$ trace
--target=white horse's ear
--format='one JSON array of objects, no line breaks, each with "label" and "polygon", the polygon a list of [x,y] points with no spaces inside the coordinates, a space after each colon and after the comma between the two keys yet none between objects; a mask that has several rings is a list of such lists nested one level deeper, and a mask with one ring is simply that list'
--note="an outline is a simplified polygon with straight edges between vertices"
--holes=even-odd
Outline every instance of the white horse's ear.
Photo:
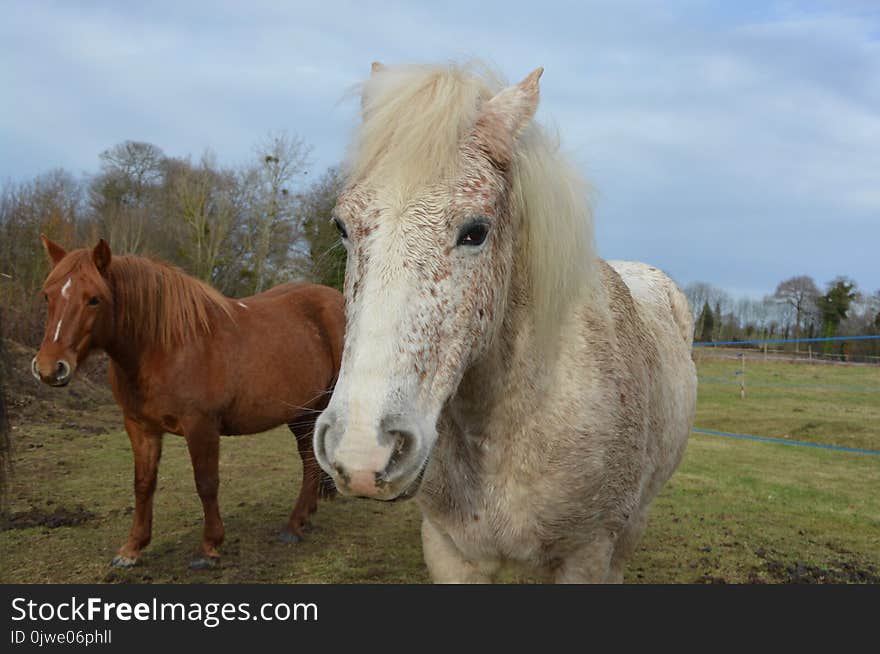
[{"label": "white horse's ear", "polygon": [[[361,86],[361,111],[362,119],[366,119],[368,113],[367,108],[368,103],[366,95],[364,91],[365,84]],[[387,66],[375,60],[371,65],[371,77],[387,70]]]},{"label": "white horse's ear", "polygon": [[533,117],[537,109],[539,101],[539,81],[544,69],[539,66],[518,84],[504,89],[484,104],[476,128],[478,138],[495,161],[504,164],[509,163],[514,142]]}]

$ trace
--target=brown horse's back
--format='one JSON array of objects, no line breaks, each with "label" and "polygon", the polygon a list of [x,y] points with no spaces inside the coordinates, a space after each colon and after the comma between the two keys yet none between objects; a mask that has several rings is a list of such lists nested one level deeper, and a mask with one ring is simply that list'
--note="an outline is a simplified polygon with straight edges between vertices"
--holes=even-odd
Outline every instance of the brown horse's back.
[{"label": "brown horse's back", "polygon": [[238,300],[231,300],[236,324],[223,330],[216,345],[233,354],[224,360],[228,380],[227,393],[232,401],[224,412],[221,432],[230,434],[258,432],[283,423],[290,423],[302,416],[320,411],[326,406],[340,367],[345,325],[343,296],[335,289],[315,284],[290,283],[275,287],[264,293]]},{"label": "brown horse's back", "polygon": [[132,385],[130,376],[111,366],[111,381],[118,400],[126,414],[161,431],[182,434],[192,418],[214,420],[222,434],[253,434],[323,411],[339,371],[345,326],[343,295],[334,289],[319,284],[282,284],[261,294],[237,300],[228,299],[231,317],[215,312],[211,334],[204,334],[199,342],[179,347],[169,352],[159,348],[149,352],[141,359],[136,382]]}]

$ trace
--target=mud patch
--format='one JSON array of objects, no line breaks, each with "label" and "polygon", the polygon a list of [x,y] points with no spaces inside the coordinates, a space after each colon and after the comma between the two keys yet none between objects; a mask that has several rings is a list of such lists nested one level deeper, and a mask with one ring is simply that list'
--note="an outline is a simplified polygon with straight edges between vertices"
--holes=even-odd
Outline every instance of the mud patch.
[{"label": "mud patch", "polygon": [[840,561],[830,563],[830,567],[821,567],[798,562],[790,564],[783,564],[779,562],[768,562],[767,571],[774,580],[782,583],[799,584],[848,584],[852,583],[869,584],[880,583],[880,575],[874,566],[863,566],[851,561]]},{"label": "mud patch", "polygon": [[86,435],[102,435],[108,433],[108,429],[102,426],[94,425],[85,425],[72,422],[65,422],[59,425],[61,429],[76,431]]},{"label": "mud patch", "polygon": [[[798,561],[786,562],[773,558],[771,554],[765,550],[759,550],[755,553],[766,561],[765,570],[770,580],[777,583],[798,584],[873,584],[880,583],[880,572],[875,566],[857,561],[844,559],[828,562],[827,567],[810,564]],[[757,576],[750,575],[750,580],[757,581]]]},{"label": "mud patch", "polygon": [[57,506],[52,512],[46,512],[36,508],[32,508],[27,511],[10,514],[0,514],[0,532],[14,529],[23,529],[42,526],[52,529],[60,527],[76,526],[94,518],[94,514],[80,506],[72,510]]}]

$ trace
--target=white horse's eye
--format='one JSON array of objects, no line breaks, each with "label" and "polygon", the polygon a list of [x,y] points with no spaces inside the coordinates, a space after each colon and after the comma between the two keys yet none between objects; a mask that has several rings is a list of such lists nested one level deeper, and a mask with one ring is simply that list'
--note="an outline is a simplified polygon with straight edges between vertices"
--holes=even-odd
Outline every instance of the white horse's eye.
[{"label": "white horse's eye", "polygon": [[347,230],[343,222],[339,218],[335,217],[333,219],[334,224],[339,232],[342,239],[347,239],[348,235]]},{"label": "white horse's eye", "polygon": [[470,223],[462,227],[459,233],[456,244],[458,246],[479,246],[484,242],[489,232],[489,223],[479,220]]}]

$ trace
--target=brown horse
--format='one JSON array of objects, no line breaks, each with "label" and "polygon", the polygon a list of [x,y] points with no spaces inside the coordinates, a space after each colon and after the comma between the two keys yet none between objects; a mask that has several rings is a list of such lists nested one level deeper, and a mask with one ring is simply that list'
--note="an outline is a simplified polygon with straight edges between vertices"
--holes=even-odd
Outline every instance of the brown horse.
[{"label": "brown horse", "polygon": [[312,450],[313,423],[328,401],[339,370],[344,334],[344,299],[338,291],[320,285],[288,283],[251,297],[233,301],[202,282],[167,264],[136,256],[114,256],[104,239],[94,248],[68,252],[42,235],[41,239],[53,265],[43,287],[48,304],[47,331],[32,364],[33,375],[54,387],[69,383],[77,367],[93,349],[103,349],[110,356],[109,379],[117,402],[121,407],[134,455],[135,511],[130,535],[112,562],[124,568],[135,564],[151,538],[152,504],[164,432],[184,436],[191,457],[196,487],[204,509],[204,530],[200,553],[190,566],[196,568],[216,566],[225,531],[218,508],[219,435],[252,434],[286,423],[295,436],[303,465],[302,489],[281,539],[294,543],[300,538],[321,493],[331,494],[335,491],[318,466]]}]

